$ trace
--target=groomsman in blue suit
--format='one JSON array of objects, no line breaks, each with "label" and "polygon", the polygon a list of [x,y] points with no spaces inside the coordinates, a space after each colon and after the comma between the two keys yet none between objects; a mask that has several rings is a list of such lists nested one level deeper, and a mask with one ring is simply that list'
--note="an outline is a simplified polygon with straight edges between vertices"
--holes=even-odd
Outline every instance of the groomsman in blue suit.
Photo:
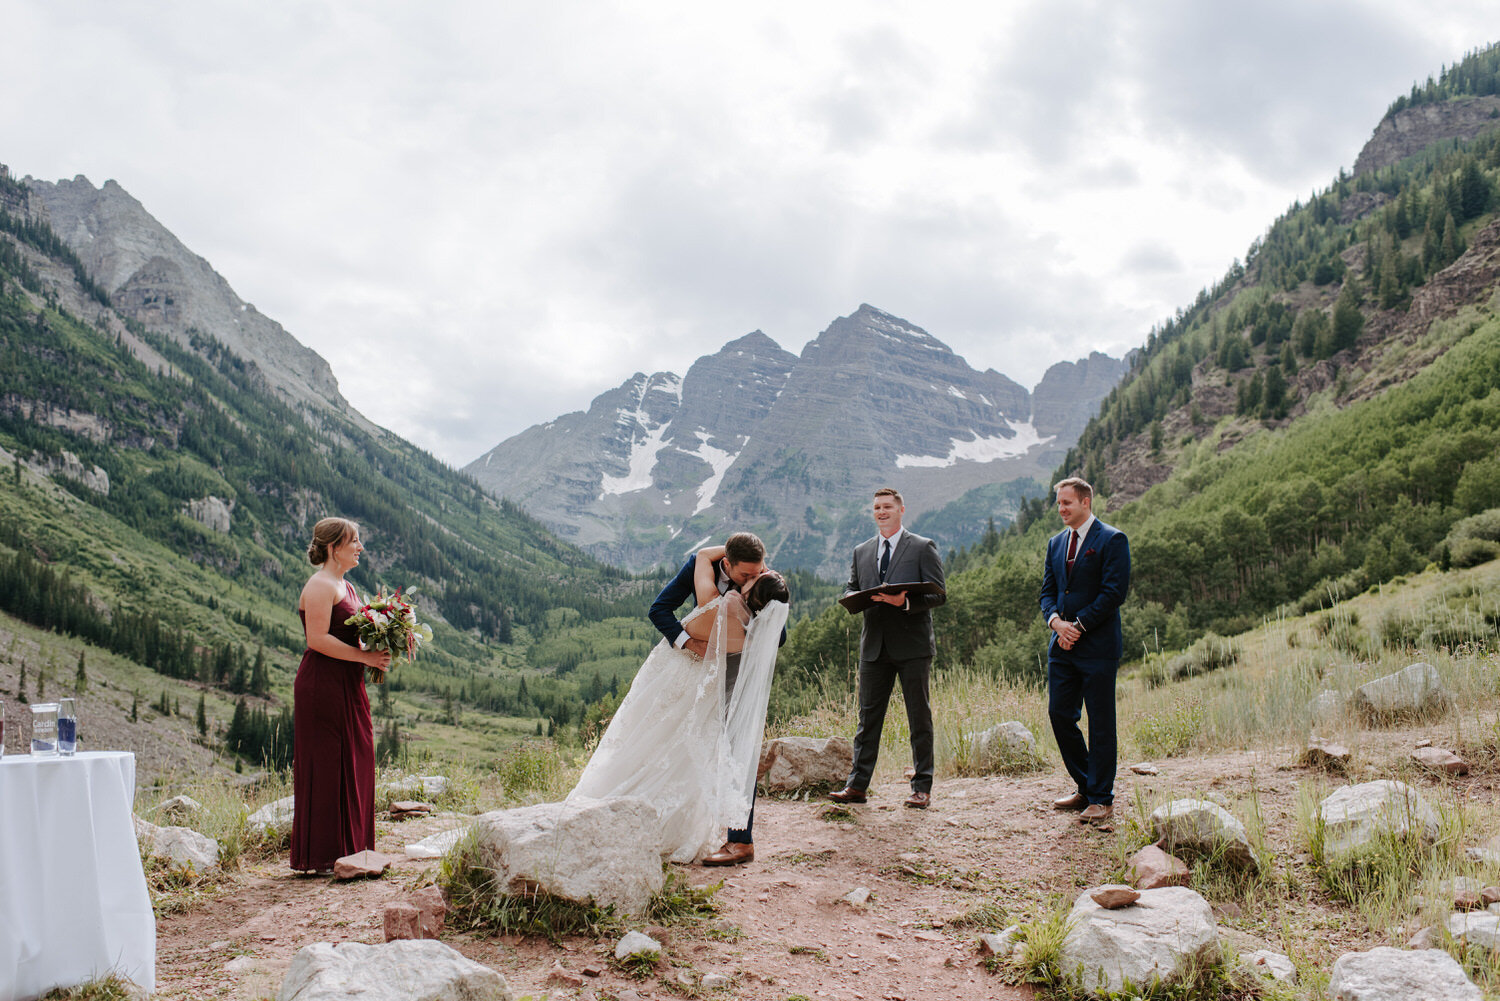
[{"label": "groomsman in blue suit", "polygon": [[[1048,655],[1049,717],[1062,760],[1078,791],[1053,802],[1055,810],[1081,810],[1082,822],[1103,823],[1113,818],[1113,787],[1117,757],[1115,689],[1123,642],[1119,609],[1127,594],[1130,578],[1130,551],[1125,533],[1096,519],[1092,512],[1093,488],[1084,480],[1073,476],[1056,484],[1057,509],[1066,529],[1049,540],[1040,598],[1040,611],[1053,632]],[[1089,720],[1087,746],[1078,726],[1082,708],[1086,706]]]}]

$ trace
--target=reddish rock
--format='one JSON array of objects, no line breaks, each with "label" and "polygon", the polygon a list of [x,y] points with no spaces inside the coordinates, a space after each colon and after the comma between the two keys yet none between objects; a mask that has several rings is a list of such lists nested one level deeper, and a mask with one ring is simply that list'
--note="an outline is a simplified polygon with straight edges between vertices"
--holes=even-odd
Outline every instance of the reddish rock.
[{"label": "reddish rock", "polygon": [[1111,884],[1103,886],[1091,892],[1090,897],[1104,909],[1116,909],[1132,905],[1139,899],[1140,895],[1138,891],[1127,886]]},{"label": "reddish rock", "polygon": [[1481,910],[1487,905],[1482,892],[1470,890],[1460,890],[1455,893],[1454,910]]},{"label": "reddish rock", "polygon": [[383,914],[384,938],[387,942],[400,939],[420,939],[419,918],[420,914],[417,908],[411,904],[398,902],[385,905]]},{"label": "reddish rock", "polygon": [[1412,753],[1413,760],[1430,769],[1453,775],[1467,775],[1469,771],[1469,764],[1451,752],[1444,749],[1429,746],[1416,748]]},{"label": "reddish rock", "polygon": [[1128,875],[1134,886],[1140,890],[1154,889],[1173,886],[1185,886],[1189,883],[1190,871],[1186,864],[1154,845],[1147,845],[1129,859]]},{"label": "reddish rock", "polygon": [[439,937],[444,923],[447,907],[440,890],[437,886],[426,886],[415,891],[410,899],[419,912],[419,937],[435,939]]},{"label": "reddish rock", "polygon": [[1481,891],[1481,896],[1486,905],[1500,902],[1500,886],[1486,886]]},{"label": "reddish rock", "polygon": [[347,880],[365,877],[380,877],[394,861],[396,857],[369,850],[365,850],[339,859],[334,864],[334,877],[339,880]]},{"label": "reddish rock", "polygon": [[416,801],[396,801],[391,803],[389,811],[392,820],[402,820],[414,817],[426,817],[432,810],[431,805]]}]

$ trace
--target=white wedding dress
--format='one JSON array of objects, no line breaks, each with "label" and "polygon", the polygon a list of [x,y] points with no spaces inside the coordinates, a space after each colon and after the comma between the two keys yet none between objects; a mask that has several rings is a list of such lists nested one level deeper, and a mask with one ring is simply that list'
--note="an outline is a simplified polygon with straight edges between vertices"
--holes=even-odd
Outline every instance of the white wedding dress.
[{"label": "white wedding dress", "polygon": [[742,829],[749,818],[768,700],[781,631],[787,619],[788,605],[773,601],[748,623],[734,690],[725,699],[727,658],[719,640],[728,614],[748,616],[736,592],[694,610],[688,617],[715,615],[707,657],[700,659],[663,641],[652,650],[631,685],[568,800],[640,797],[655,807],[661,824],[661,853],[675,862],[690,862],[718,847],[724,827]]}]

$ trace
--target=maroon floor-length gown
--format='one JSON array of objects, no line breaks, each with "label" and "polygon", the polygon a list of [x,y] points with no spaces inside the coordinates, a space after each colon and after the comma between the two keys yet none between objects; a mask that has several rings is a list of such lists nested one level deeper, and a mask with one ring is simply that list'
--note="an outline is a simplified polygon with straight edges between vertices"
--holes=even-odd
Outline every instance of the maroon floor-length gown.
[{"label": "maroon floor-length gown", "polygon": [[[332,658],[310,649],[304,653],[294,682],[294,814],[290,853],[290,867],[296,870],[330,870],[337,859],[375,846],[374,802],[375,767],[371,711],[364,683],[365,665],[352,661]],[[359,607],[346,581],[344,598],[333,607],[328,633],[349,645],[358,647],[358,629],[344,623]]]}]

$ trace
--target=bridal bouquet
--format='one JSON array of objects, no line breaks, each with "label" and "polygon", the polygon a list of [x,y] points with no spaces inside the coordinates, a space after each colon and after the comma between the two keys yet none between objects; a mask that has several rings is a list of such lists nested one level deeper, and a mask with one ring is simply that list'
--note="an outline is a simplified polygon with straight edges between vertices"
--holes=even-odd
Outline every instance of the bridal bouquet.
[{"label": "bridal bouquet", "polygon": [[[382,589],[344,623],[357,626],[360,643],[365,649],[390,651],[393,661],[402,655],[409,661],[413,661],[421,644],[431,641],[432,631],[429,625],[418,621],[410,596],[417,589],[413,588],[403,594],[399,587],[393,594],[386,595]],[[383,684],[387,672],[371,667],[369,673],[372,683]]]}]

